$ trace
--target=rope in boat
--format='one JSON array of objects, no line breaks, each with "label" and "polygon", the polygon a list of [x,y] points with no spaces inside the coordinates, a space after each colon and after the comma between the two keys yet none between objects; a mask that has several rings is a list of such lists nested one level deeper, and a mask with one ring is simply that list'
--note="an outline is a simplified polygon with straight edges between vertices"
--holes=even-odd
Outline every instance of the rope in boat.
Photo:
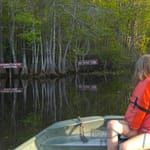
[{"label": "rope in boat", "polygon": [[80,126],[79,131],[80,129],[79,134],[80,132],[80,138],[83,143],[89,142],[87,141],[89,140],[85,137],[84,132],[84,125],[79,115],[78,120],[80,124],[79,123]]}]

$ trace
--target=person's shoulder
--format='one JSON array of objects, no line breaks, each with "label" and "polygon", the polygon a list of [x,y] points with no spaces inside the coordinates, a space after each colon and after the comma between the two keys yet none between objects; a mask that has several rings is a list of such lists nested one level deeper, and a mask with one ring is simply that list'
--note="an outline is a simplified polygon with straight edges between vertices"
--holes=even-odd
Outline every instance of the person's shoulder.
[{"label": "person's shoulder", "polygon": [[144,82],[149,83],[150,83],[150,77],[146,77],[148,78],[145,78]]},{"label": "person's shoulder", "polygon": [[150,88],[150,77],[148,77],[144,80],[143,81],[143,82],[145,86],[149,86]]}]

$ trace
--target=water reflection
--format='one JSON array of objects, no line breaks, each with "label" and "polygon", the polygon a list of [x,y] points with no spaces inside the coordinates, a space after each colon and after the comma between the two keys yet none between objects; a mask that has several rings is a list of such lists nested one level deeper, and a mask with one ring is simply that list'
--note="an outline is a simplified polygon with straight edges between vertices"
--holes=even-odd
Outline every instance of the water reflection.
[{"label": "water reflection", "polygon": [[[0,117],[1,121],[0,126],[1,137],[0,142],[0,149],[5,150],[11,149],[31,137],[50,124],[56,121],[71,118],[77,117],[78,115],[82,116],[101,115],[118,114],[122,114],[126,105],[126,101],[122,100],[127,97],[127,92],[128,94],[129,80],[127,76],[122,77],[110,77],[86,76],[72,76],[72,77],[50,80],[52,79],[44,80],[24,80],[20,81],[16,80],[13,80],[13,88],[17,89],[21,88],[23,89],[21,93],[14,92],[6,93],[0,93]],[[0,89],[7,87],[7,80],[0,80]],[[123,82],[126,80],[128,82]]]}]

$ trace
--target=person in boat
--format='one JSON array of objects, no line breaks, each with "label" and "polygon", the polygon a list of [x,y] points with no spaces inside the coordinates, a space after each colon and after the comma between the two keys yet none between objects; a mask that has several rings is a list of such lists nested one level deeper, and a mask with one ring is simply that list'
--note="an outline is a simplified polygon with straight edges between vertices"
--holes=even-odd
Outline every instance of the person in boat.
[{"label": "person in boat", "polygon": [[[112,120],[108,122],[107,127],[107,150],[118,150],[116,149],[123,150],[134,150],[145,149],[150,150],[150,54],[146,54],[146,55],[141,56],[137,61],[135,65],[135,69],[133,77],[134,89],[132,95],[130,99],[130,102],[127,109],[123,120]],[[127,138],[127,140],[119,144],[118,140],[120,135],[121,135]]]}]

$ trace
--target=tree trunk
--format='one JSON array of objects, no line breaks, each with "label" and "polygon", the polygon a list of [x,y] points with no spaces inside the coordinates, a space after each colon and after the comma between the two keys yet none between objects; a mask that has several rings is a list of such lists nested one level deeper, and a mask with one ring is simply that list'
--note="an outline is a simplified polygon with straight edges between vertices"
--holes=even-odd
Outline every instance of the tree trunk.
[{"label": "tree trunk", "polygon": [[52,45],[51,49],[52,47],[51,52],[51,59],[52,57],[51,61],[52,59],[51,69],[51,73],[56,75],[56,64],[55,60],[56,54],[56,9],[55,11],[56,7],[55,1],[53,1],[53,29],[52,34],[53,32],[52,37]]},{"label": "tree trunk", "polygon": [[15,50],[15,11],[14,4],[14,0],[10,0],[10,9],[11,17],[10,32],[10,50],[11,48],[13,62],[17,62]]},{"label": "tree trunk", "polygon": [[26,52],[25,41],[22,41],[23,45],[22,44],[23,50],[23,68],[21,73],[22,75],[27,74],[28,74],[28,70],[26,56]]},{"label": "tree trunk", "polygon": [[66,71],[66,59],[69,48],[72,41],[74,29],[75,29],[75,21],[77,10],[77,4],[78,6],[77,1],[78,0],[74,0],[74,5],[73,16],[71,24],[72,25],[70,31],[70,39],[69,39],[67,44],[65,50],[63,58],[62,67],[62,72],[65,73]]},{"label": "tree trunk", "polygon": [[62,41],[61,28],[61,23],[59,19],[58,28],[58,45],[59,49],[58,60],[58,72],[61,73],[62,73]]},{"label": "tree trunk", "polygon": [[[2,20],[0,18],[0,63],[4,62],[3,49],[3,36],[2,32],[3,28],[2,24]],[[2,0],[0,0],[0,17],[2,17]]]}]

